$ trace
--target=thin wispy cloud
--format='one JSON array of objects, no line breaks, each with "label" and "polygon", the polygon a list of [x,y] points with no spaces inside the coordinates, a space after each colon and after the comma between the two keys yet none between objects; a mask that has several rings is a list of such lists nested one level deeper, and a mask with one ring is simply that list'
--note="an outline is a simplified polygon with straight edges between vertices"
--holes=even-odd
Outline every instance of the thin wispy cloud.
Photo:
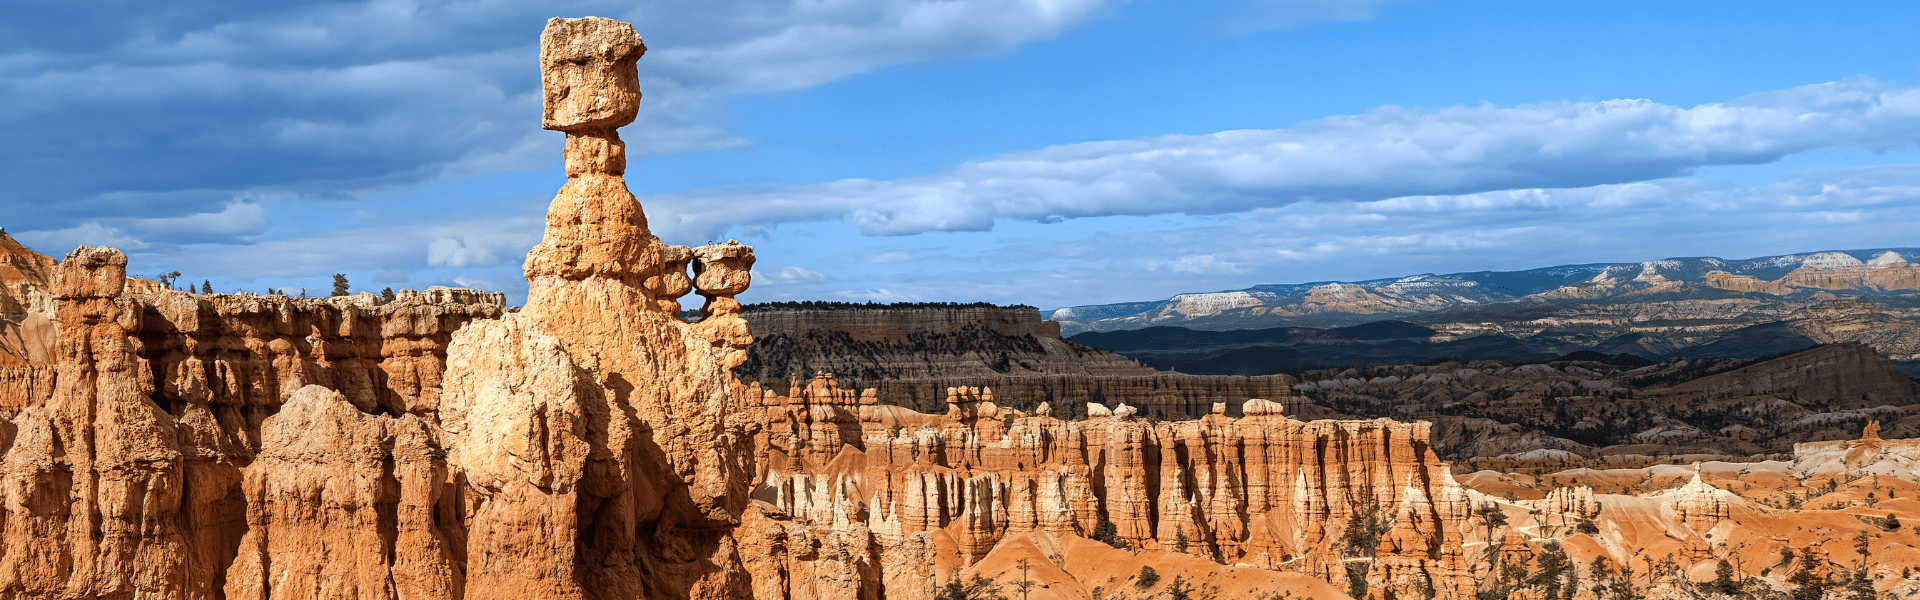
[{"label": "thin wispy cloud", "polygon": [[[346,197],[454,174],[556,167],[561,136],[528,126],[539,113],[538,35],[548,16],[594,14],[633,20],[656,49],[641,64],[647,106],[636,128],[647,135],[631,152],[666,154],[740,146],[748,141],[713,123],[711,108],[728,95],[788,90],[824,84],[892,64],[999,53],[1083,23],[1111,3],[1100,0],[890,0],[879,2],[822,2],[791,0],[725,0],[692,7],[668,0],[630,2],[574,1],[529,5],[481,1],[431,2],[383,0],[345,3],[286,3],[221,12],[222,3],[194,2],[141,5],[76,19],[55,7],[10,16],[0,31],[15,36],[0,45],[0,132],[10,143],[0,147],[0,200],[10,204],[9,224],[18,228],[71,228],[98,214],[156,217],[214,210],[225,200],[178,196],[183,189],[281,193],[313,198]],[[81,45],[46,35],[49,27],[87,38]]]},{"label": "thin wispy cloud", "polygon": [[[1504,190],[1471,194],[1400,197],[1366,202],[1308,202],[1252,210],[1226,221],[1125,232],[1098,232],[1071,238],[991,245],[995,232],[937,234],[957,249],[952,260],[901,270],[868,269],[851,278],[911,300],[972,299],[1029,303],[1045,307],[1162,299],[1176,294],[1241,289],[1255,284],[1367,279],[1472,270],[1518,270],[1587,262],[1635,262],[1679,256],[1753,257],[1793,252],[1912,245],[1911,223],[1920,222],[1920,165],[1805,171],[1769,184],[1751,186],[1683,177],[1575,188]],[[827,297],[843,289],[835,284],[795,285],[778,291],[784,297]],[[1832,239],[1835,222],[1849,226],[1844,243]]]},{"label": "thin wispy cloud", "polygon": [[[1050,306],[1144,299],[1270,283],[1696,254],[1760,255],[1861,244],[1911,246],[1894,231],[1915,221],[1920,171],[1900,166],[1808,171],[1812,167],[1911,162],[1920,131],[1920,94],[1901,78],[1913,43],[1824,28],[1772,17],[1663,6],[1661,34],[1626,46],[1598,32],[1637,10],[1566,5],[1518,15],[1498,4],[1343,0],[1231,0],[1216,4],[1109,0],[571,0],[533,5],[478,0],[251,3],[187,0],[113,6],[36,4],[0,22],[0,226],[50,255],[83,243],[128,249],[139,273],[179,270],[218,287],[324,286],[334,272],[394,287],[468,283],[520,293],[519,259],[541,236],[540,207],[559,184],[559,134],[538,130],[537,35],[549,16],[601,15],[634,22],[652,49],[639,64],[645,98],[638,122],[624,131],[653,230],[673,244],[736,238],[761,248],[751,299],[989,300]],[[1515,48],[1543,48],[1563,71],[1529,79],[1482,65]],[[1806,38],[1789,49],[1755,45],[1715,29],[1773,25]],[[1692,26],[1705,46],[1740,49],[1734,59],[1670,41]],[[1427,79],[1421,69],[1452,63],[1462,70]],[[782,186],[717,188],[725,182],[779,182]],[[1762,78],[1742,69],[1772,63]]]},{"label": "thin wispy cloud", "polygon": [[1291,128],[1078,143],[970,161],[942,174],[882,181],[849,179],[813,185],[658,195],[644,200],[650,206],[666,206],[679,220],[671,226],[706,235],[743,222],[764,224],[811,220],[844,220],[868,235],[908,235],[932,231],[986,231],[1002,218],[1036,221],[1121,215],[1232,213],[1309,201],[1367,201],[1416,195],[1467,194],[1495,190],[1580,187],[1679,176],[1703,166],[1757,164],[1820,148],[1855,147],[1878,151],[1911,147],[1920,139],[1920,91],[1862,78],[1751,95],[1723,103],[1681,107],[1644,100],[1548,103],[1509,107],[1465,106],[1428,111],[1388,106],[1355,115],[1324,118]]}]

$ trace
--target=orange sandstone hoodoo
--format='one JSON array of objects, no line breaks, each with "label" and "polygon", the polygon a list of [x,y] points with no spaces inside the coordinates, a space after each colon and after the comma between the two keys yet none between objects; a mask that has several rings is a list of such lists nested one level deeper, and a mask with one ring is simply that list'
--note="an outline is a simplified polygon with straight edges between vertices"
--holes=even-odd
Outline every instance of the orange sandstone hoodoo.
[{"label": "orange sandstone hoodoo", "polygon": [[[1860,441],[1802,444],[1793,461],[1522,475],[1481,471],[1458,483],[1430,449],[1427,423],[1294,420],[1269,400],[1247,399],[1237,419],[1221,403],[1200,420],[1156,423],[1131,406],[1088,405],[1087,420],[1066,421],[996,406],[989,388],[952,387],[940,416],[884,405],[823,375],[778,397],[734,378],[751,338],[734,297],[749,287],[753,248],[732,242],[691,248],[661,244],[623,180],[625,148],[617,133],[639,110],[635,62],[645,49],[630,24],[594,17],[550,20],[541,42],[546,128],[565,132],[566,179],[548,211],[545,238],[526,258],[529,304],[512,312],[501,295],[440,288],[383,302],[369,295],[316,299],[254,294],[204,295],[128,283],[126,257],[115,249],[79,247],[57,265],[0,237],[7,328],[0,360],[0,598],[251,599],[379,598],[929,600],[946,584],[980,574],[1029,600],[1188,597],[1464,599],[1483,594],[1536,597],[1577,580],[1699,592],[1725,559],[1739,584],[1783,588],[1803,571],[1906,596],[1920,590],[1912,520],[1920,517],[1920,444],[1866,433]],[[681,322],[679,299],[692,292],[705,298],[699,322]],[[1521,574],[1569,561],[1580,565],[1556,578]]]}]

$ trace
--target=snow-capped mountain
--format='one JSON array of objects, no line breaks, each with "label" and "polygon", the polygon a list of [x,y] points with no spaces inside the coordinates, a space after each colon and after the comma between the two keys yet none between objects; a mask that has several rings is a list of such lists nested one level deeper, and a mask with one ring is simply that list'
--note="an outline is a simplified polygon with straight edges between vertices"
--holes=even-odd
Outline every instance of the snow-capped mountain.
[{"label": "snow-capped mountain", "polygon": [[1687,299],[1760,295],[1793,298],[1822,292],[1846,295],[1920,295],[1920,267],[1911,261],[1920,259],[1920,248],[1886,248],[1880,249],[1829,251],[1734,260],[1711,257],[1683,257],[1635,263],[1599,263],[1557,266],[1523,271],[1484,271],[1438,275],[1428,274],[1362,281],[1256,285],[1242,290],[1184,294],[1160,301],[1065,307],[1050,312],[1046,317],[1061,323],[1064,334],[1169,325],[1201,329],[1236,329],[1290,325],[1322,326],[1359,323],[1499,303],[1618,300]]}]

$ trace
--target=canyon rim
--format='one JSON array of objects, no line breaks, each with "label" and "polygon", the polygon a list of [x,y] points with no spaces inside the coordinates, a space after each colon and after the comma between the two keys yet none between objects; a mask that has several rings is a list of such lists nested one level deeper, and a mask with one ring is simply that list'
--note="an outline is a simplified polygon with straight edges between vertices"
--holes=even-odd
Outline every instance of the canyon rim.
[{"label": "canyon rim", "polygon": [[[635,67],[647,49],[631,24],[594,17],[550,20],[540,40],[544,128],[565,133],[566,182],[548,208],[544,238],[525,258],[528,303],[512,309],[501,295],[440,287],[382,302],[369,295],[324,298],[182,292],[127,278],[127,256],[112,248],[79,247],[56,263],[3,239],[7,327],[0,350],[0,598],[462,598],[929,599],[973,575],[1020,587],[1021,600],[1242,595],[1257,598],[1603,597],[1620,584],[1655,596],[1690,597],[1732,560],[1735,580],[1784,588],[1791,570],[1839,580],[1857,576],[1876,592],[1914,594],[1920,537],[1897,525],[1920,517],[1919,446],[1880,438],[1876,422],[1856,440],[1796,446],[1792,460],[1568,471],[1532,476],[1482,471],[1460,477],[1435,454],[1429,423],[1387,420],[1294,420],[1284,384],[1168,383],[1181,389],[1258,390],[1267,398],[1230,398],[1187,420],[1159,421],[1126,404],[1085,403],[1083,419],[1057,419],[1048,403],[1021,411],[999,404],[987,386],[951,385],[934,415],[879,402],[875,391],[846,388],[828,374],[790,382],[784,394],[736,378],[754,339],[736,296],[750,286],[754,248],[731,242],[689,248],[661,243],[624,179],[627,149],[617,130],[635,120],[641,97]],[[697,320],[679,318],[689,293],[702,298]]]}]

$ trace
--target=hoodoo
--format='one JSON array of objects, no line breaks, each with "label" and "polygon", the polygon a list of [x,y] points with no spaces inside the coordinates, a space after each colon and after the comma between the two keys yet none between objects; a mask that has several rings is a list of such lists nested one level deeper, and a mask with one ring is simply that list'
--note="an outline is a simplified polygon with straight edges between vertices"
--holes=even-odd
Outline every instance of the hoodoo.
[{"label": "hoodoo", "polygon": [[[551,19],[542,38],[541,64],[545,101],[544,128],[566,132],[566,182],[550,206],[544,240],[529,253],[524,269],[531,288],[526,308],[496,321],[474,323],[452,336],[440,412],[449,468],[469,482],[454,507],[465,519],[467,586],[478,596],[522,596],[530,585],[544,597],[742,598],[749,582],[730,535],[746,504],[754,424],[739,408],[754,394],[731,376],[751,339],[733,296],[748,288],[753,249],[733,242],[691,249],[665,245],[649,232],[643,210],[624,182],[625,146],[615,130],[635,119],[640,98],[634,63],[646,49],[631,25],[607,18]],[[699,323],[678,320],[679,298],[695,288],[707,300]]]},{"label": "hoodoo", "polygon": [[[1564,597],[1602,585],[1689,590],[1718,575],[1774,590],[1853,569],[1849,585],[1905,596],[1920,590],[1914,529],[1918,441],[1884,438],[1877,420],[1856,440],[1798,444],[1794,460],[1526,474],[1485,471],[1455,475],[1436,455],[1428,422],[1295,419],[1285,395],[1217,402],[1186,391],[1255,390],[1254,384],[1188,386],[1134,395],[1180,411],[1084,403],[1085,419],[1054,419],[1052,404],[999,402],[986,386],[949,385],[934,415],[880,402],[881,390],[845,388],[829,374],[791,381],[784,396],[736,378],[753,340],[735,297],[750,286],[754,249],[731,241],[694,248],[662,244],[624,182],[625,146],[616,130],[634,120],[640,101],[635,64],[646,48],[630,24],[594,17],[550,20],[540,43],[545,127],[565,134],[566,177],[523,268],[531,289],[524,309],[506,308],[504,295],[446,288],[318,299],[180,291],[126,277],[128,258],[117,249],[80,247],[57,263],[0,238],[0,599],[464,599],[927,600],[983,576],[1029,600],[1358,597],[1373,600]],[[1820,417],[1902,419],[1910,385],[1889,375],[1841,388],[1756,368],[1667,388],[1651,400],[1735,401],[1747,394],[1801,395],[1851,412]],[[1834,365],[1874,374],[1855,347],[1778,358],[1806,375]],[[1317,381],[1316,386],[1437,385],[1482,376],[1451,366],[1449,373]],[[681,320],[681,297],[704,298],[698,321]],[[1155,416],[1209,408],[1199,419],[1159,422]]]},{"label": "hoodoo", "polygon": [[[550,207],[544,239],[526,258],[530,302],[521,311],[505,311],[503,296],[458,290],[403,291],[392,303],[367,295],[312,300],[278,295],[204,295],[128,283],[125,255],[111,248],[79,248],[57,265],[24,249],[9,252],[5,361],[0,361],[1,492],[0,598],[745,598],[751,587],[731,535],[747,505],[756,427],[739,399],[759,397],[732,376],[751,340],[734,296],[749,287],[753,248],[732,242],[691,249],[664,245],[647,230],[645,217],[623,180],[625,148],[615,129],[634,120],[640,98],[634,64],[645,48],[630,24],[592,17],[551,20],[541,41],[546,128],[566,133],[566,181]],[[53,352],[35,352],[17,331],[50,320]],[[698,324],[678,320],[679,298],[694,290],[707,300]]]}]

